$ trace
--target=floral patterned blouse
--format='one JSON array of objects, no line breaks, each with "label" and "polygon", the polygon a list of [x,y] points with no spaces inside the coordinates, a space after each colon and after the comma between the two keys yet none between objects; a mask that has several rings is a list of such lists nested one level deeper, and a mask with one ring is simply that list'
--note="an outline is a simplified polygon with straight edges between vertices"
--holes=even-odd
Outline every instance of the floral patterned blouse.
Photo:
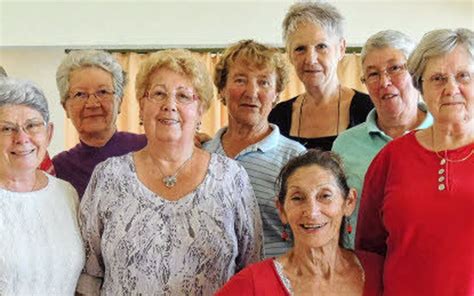
[{"label": "floral patterned blouse", "polygon": [[262,227],[258,206],[248,177],[244,169],[236,162],[228,158],[215,154],[211,154],[208,170],[202,183],[196,187],[194,191],[176,201],[170,201],[160,197],[143,185],[137,176],[132,153],[123,156],[110,158],[96,167],[82,200],[80,210],[80,226],[86,250],[86,263],[78,285],[78,292],[85,293],[109,295],[211,295],[233,275],[242,268],[262,259]]}]

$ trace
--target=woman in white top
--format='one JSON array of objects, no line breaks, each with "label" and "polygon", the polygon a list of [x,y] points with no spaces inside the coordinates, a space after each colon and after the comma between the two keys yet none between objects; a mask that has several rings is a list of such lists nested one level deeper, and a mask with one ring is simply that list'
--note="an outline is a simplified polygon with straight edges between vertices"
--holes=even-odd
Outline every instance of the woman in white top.
[{"label": "woman in white top", "polygon": [[77,194],[70,184],[49,175],[37,169],[45,154],[53,132],[53,127],[49,120],[49,113],[46,99],[40,89],[31,83],[10,78],[0,78],[0,248],[0,295],[73,295],[79,275],[84,263],[84,252],[77,221],[77,213],[78,201]]}]

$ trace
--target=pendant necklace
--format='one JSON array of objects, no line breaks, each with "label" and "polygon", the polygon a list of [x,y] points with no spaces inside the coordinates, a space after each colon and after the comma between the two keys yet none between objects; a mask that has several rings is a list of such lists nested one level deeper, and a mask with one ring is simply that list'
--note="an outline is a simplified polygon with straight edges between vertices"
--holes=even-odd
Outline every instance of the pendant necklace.
[{"label": "pendant necklace", "polygon": [[165,175],[160,167],[160,166],[157,165],[158,168],[163,176],[162,181],[165,186],[170,189],[171,188],[175,186],[177,182],[177,177],[182,168],[184,168],[187,163],[191,160],[194,154],[194,148],[193,151],[189,157],[182,163],[180,167],[176,170],[174,174],[169,175]]},{"label": "pendant necklace", "polygon": [[[339,134],[339,128],[340,114],[341,94],[341,87],[339,84],[338,89],[338,93],[337,112],[337,117],[336,132],[336,136],[340,135]],[[298,132],[297,136],[300,137],[301,125],[302,123],[303,107],[306,101],[306,93],[305,93],[302,100],[299,111],[298,126]]]},{"label": "pendant necklace", "polygon": [[440,164],[443,165],[447,162],[451,162],[455,163],[462,162],[470,158],[474,153],[474,149],[471,149],[470,153],[464,157],[460,159],[449,159],[447,156],[447,150],[444,151],[444,156],[440,155],[438,151],[437,151],[435,147],[434,134],[434,127],[431,127],[431,134],[432,146],[434,151],[437,156],[437,157],[441,159]]}]

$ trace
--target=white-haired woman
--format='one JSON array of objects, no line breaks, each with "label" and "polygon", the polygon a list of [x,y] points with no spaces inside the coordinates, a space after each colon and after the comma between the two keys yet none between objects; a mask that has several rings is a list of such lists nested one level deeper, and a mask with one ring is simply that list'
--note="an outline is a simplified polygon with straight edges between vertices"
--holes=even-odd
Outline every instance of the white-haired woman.
[{"label": "white-haired woman", "polygon": [[308,148],[320,148],[324,150],[331,150],[333,142],[339,133],[347,129],[365,121],[367,115],[373,106],[368,95],[341,85],[337,75],[338,62],[342,59],[345,53],[346,44],[343,35],[343,18],[337,9],[329,3],[319,2],[302,2],[291,6],[283,22],[283,35],[289,57],[291,62],[295,68],[297,75],[305,87],[305,93],[277,105],[270,114],[269,121],[279,126],[281,133],[286,136],[303,144]]},{"label": "white-haired woman", "polygon": [[0,295],[73,295],[84,261],[84,251],[77,221],[78,196],[70,184],[45,173],[37,168],[44,157],[53,133],[53,127],[49,120],[49,114],[47,102],[42,91],[30,82],[5,77],[0,79],[0,236]]},{"label": "white-haired woman", "polygon": [[[361,56],[363,72],[362,80],[366,85],[375,108],[369,114],[365,122],[342,133],[335,141],[332,150],[338,153],[343,158],[350,187],[355,188],[360,195],[362,191],[363,180],[369,165],[378,152],[390,141],[403,135],[414,129],[421,129],[429,127],[433,120],[427,109],[426,105],[421,101],[419,92],[413,85],[411,77],[406,68],[407,59],[415,46],[415,42],[406,35],[398,31],[390,30],[383,30],[369,37],[362,49]],[[344,243],[350,248],[354,248],[355,230],[350,233],[345,233]],[[360,199],[358,199],[356,209],[348,219],[348,223],[352,223],[354,230],[356,225]]]},{"label": "white-haired woman", "polygon": [[146,138],[142,135],[117,131],[116,122],[123,96],[126,79],[125,74],[117,60],[108,52],[93,50],[71,51],[62,61],[57,71],[56,78],[57,85],[60,95],[61,103],[65,110],[68,118],[70,118],[79,135],[80,142],[74,147],[55,156],[53,162],[57,176],[71,183],[82,197],[95,166],[109,157],[123,155],[129,152],[139,150],[146,145]]},{"label": "white-haired woman", "polygon": [[426,33],[408,60],[408,69],[413,78],[413,82],[423,95],[429,110],[434,119],[432,127],[408,134],[387,144],[375,158],[370,166],[366,176],[361,202],[355,248],[376,252],[385,256],[384,273],[384,295],[474,295],[474,221],[472,217],[474,210],[474,106],[474,33],[467,29],[440,29]]},{"label": "white-haired woman", "polygon": [[257,203],[248,176],[243,168],[231,159],[215,154],[210,154],[194,146],[194,134],[204,112],[209,108],[213,93],[211,81],[205,66],[187,50],[168,50],[155,53],[142,62],[137,78],[136,93],[148,143],[146,147],[138,152],[110,158],[98,166],[94,172],[81,204],[81,229],[86,246],[87,258],[85,272],[81,278],[79,292],[115,295],[137,294],[146,295],[211,295],[236,272],[250,263],[260,260],[262,253],[262,225]]}]

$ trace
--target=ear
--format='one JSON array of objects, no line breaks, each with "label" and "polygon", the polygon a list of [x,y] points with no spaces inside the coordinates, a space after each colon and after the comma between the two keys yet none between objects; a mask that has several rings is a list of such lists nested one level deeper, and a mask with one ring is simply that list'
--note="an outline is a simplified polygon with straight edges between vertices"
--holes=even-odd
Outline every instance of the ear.
[{"label": "ear", "polygon": [[272,103],[273,108],[279,101],[279,97],[281,93],[279,92],[278,91],[275,95],[275,97]]},{"label": "ear", "polygon": [[288,224],[288,220],[285,212],[284,207],[280,202],[278,199],[278,197],[275,197],[275,203],[277,210],[278,208],[278,212],[281,222],[282,220],[282,224]]},{"label": "ear", "polygon": [[351,188],[347,197],[344,202],[344,207],[343,211],[345,216],[349,216],[352,214],[356,207],[357,199],[357,191],[353,188]]},{"label": "ear", "polygon": [[339,59],[337,60],[341,61],[344,58],[346,50],[346,40],[343,38],[342,37],[339,41],[339,46],[338,44],[339,50]]},{"label": "ear", "polygon": [[51,144],[53,134],[54,132],[54,126],[52,122],[49,122],[47,128],[47,146],[49,146],[50,142]]}]

